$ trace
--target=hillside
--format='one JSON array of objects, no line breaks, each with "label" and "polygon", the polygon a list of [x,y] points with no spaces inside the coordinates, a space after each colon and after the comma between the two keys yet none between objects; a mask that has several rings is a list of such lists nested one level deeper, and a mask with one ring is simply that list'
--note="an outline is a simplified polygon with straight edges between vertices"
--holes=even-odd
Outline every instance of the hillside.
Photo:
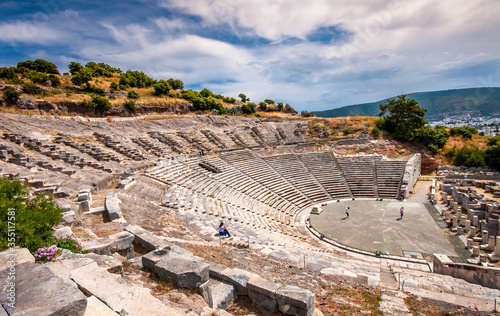
[{"label": "hillside", "polygon": [[[419,102],[420,105],[428,110],[426,117],[427,120],[439,120],[445,117],[467,113],[474,113],[483,116],[487,116],[500,115],[500,88],[496,87],[492,88],[474,88],[451,90],[411,93],[406,96],[412,98]],[[312,112],[317,116],[322,117],[365,116],[378,116],[379,112],[379,104],[388,102],[384,99],[376,102],[351,105],[329,110]]]},{"label": "hillside", "polygon": [[238,96],[241,100],[215,93],[206,88],[199,91],[184,88],[184,83],[178,79],[155,79],[138,70],[123,71],[104,63],[89,62],[83,66],[75,62],[70,62],[68,66],[70,72],[61,74],[55,64],[41,59],[21,61],[14,67],[0,67],[0,112],[29,114],[44,113],[63,115],[108,116],[132,116],[137,114],[168,113],[182,114],[191,112],[219,114],[286,117],[298,114],[290,105],[266,99],[258,104],[251,102],[242,92]]}]

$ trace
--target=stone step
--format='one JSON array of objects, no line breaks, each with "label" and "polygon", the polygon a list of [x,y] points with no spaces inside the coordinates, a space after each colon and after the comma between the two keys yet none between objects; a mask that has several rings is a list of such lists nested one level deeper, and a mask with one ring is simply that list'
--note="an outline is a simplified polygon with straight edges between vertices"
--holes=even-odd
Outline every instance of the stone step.
[{"label": "stone step", "polygon": [[109,273],[106,269],[99,267],[95,262],[71,271],[70,276],[73,281],[77,283],[79,288],[88,295],[94,295],[116,312],[125,315],[166,315],[179,316],[186,314],[166,305],[162,302],[150,294],[150,290],[142,287],[116,274]]}]

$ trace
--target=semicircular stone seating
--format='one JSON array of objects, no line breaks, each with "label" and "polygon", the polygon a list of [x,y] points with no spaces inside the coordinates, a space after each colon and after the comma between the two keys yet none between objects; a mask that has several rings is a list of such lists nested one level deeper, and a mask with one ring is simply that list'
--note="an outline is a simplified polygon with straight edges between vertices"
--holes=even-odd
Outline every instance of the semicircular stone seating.
[{"label": "semicircular stone seating", "polygon": [[[298,215],[312,205],[331,200],[350,198],[379,198],[396,199],[399,195],[407,161],[386,159],[379,156],[353,156],[337,157],[331,152],[306,153],[298,154],[293,153],[263,157],[251,150],[245,149],[223,153],[217,156],[188,158],[158,166],[147,171],[144,175],[169,185],[162,202],[168,206],[233,220],[252,227],[256,227],[302,238],[296,224],[300,219]],[[199,165],[201,161],[216,168],[219,172],[213,172]]]}]

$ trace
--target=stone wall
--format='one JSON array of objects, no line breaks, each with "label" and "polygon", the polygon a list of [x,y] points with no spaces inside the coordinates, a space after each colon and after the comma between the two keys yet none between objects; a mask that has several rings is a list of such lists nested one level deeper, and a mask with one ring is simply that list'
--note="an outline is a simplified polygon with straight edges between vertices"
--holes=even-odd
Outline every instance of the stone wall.
[{"label": "stone wall", "polygon": [[413,187],[416,182],[421,174],[421,154],[415,154],[407,162],[403,178],[401,187],[401,191],[407,196],[413,189]]},{"label": "stone wall", "polygon": [[456,278],[459,278],[471,283],[479,284],[483,286],[496,289],[500,289],[500,269],[474,265],[461,263],[455,263],[450,260],[448,256],[439,254],[433,254],[433,272],[438,274],[449,275]]}]

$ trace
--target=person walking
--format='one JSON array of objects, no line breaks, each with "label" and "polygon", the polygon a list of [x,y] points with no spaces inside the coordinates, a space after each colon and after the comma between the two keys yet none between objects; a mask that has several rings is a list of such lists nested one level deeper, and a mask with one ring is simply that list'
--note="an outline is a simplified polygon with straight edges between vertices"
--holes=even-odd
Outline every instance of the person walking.
[{"label": "person walking", "polygon": [[345,211],[347,219],[348,217],[349,219],[349,215],[350,207],[347,207]]},{"label": "person walking", "polygon": [[404,207],[401,207],[400,210],[400,219],[402,219],[404,214]]}]

